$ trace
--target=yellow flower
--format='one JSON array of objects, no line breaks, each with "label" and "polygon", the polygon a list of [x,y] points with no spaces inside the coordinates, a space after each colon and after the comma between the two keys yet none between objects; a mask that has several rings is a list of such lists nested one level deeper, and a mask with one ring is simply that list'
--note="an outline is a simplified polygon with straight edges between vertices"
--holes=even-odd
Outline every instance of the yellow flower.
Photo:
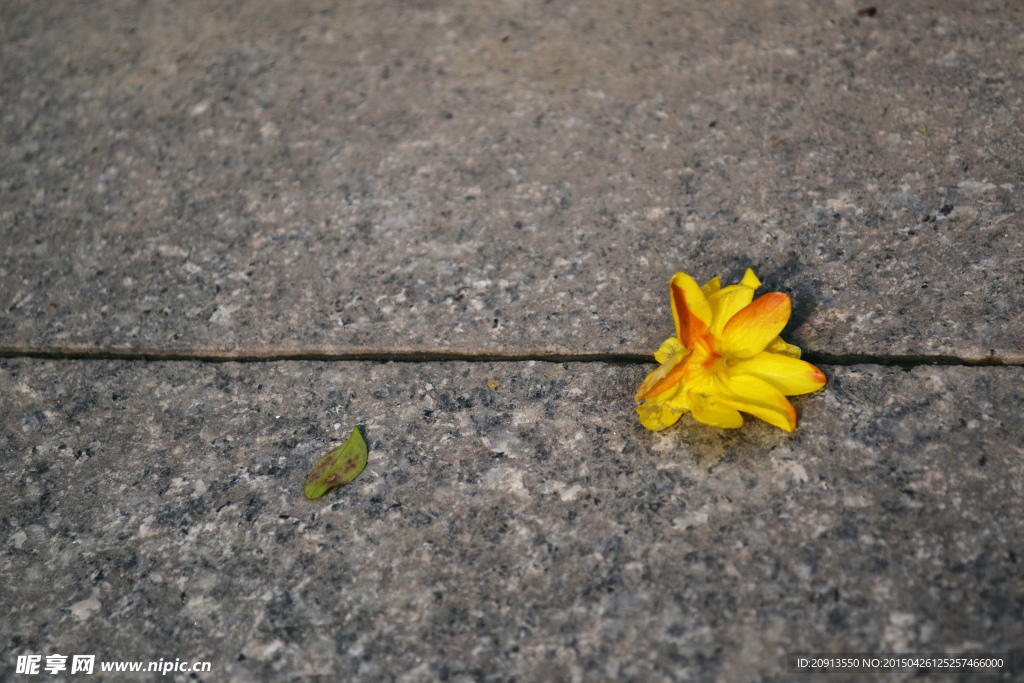
[{"label": "yellow flower", "polygon": [[661,366],[647,376],[636,396],[640,420],[647,429],[660,430],[669,427],[688,411],[700,422],[722,428],[737,428],[743,425],[741,410],[791,433],[796,427],[796,412],[786,397],[813,392],[825,386],[826,377],[816,367],[800,359],[800,349],[783,341],[779,336],[791,315],[791,301],[787,294],[776,292],[765,294],[753,301],[753,292],[762,285],[751,269],[747,269],[741,283],[722,288],[717,276],[701,287],[687,273],[676,273],[671,280],[671,304],[677,335],[666,340],[654,355]]}]

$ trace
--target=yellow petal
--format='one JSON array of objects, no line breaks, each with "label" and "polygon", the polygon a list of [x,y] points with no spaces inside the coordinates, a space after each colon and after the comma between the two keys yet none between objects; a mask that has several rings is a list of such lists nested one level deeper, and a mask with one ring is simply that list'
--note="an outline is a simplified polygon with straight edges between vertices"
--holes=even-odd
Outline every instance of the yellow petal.
[{"label": "yellow petal", "polygon": [[637,407],[638,416],[642,425],[646,428],[652,431],[659,431],[671,426],[680,419],[683,413],[674,411],[665,403],[653,404],[643,403]]},{"label": "yellow petal", "polygon": [[762,285],[761,281],[757,277],[752,269],[748,268],[745,272],[740,284],[749,288],[755,290]]},{"label": "yellow petal", "polygon": [[766,352],[784,355],[796,359],[800,359],[802,354],[800,347],[785,342],[781,337],[777,337],[765,347]]},{"label": "yellow petal", "polygon": [[765,381],[786,396],[810,393],[824,387],[826,380],[824,374],[817,368],[809,363],[784,355],[768,352],[763,352],[751,358],[734,362],[728,372],[732,376],[747,374]]},{"label": "yellow petal", "polygon": [[689,391],[690,406],[693,416],[698,421],[718,428],[740,428],[743,423],[743,418],[736,409],[729,405],[719,396],[711,394],[705,394]]},{"label": "yellow petal", "polygon": [[684,348],[677,338],[671,337],[666,340],[654,354],[655,358],[659,363],[664,364],[669,360],[689,354],[689,350]]},{"label": "yellow petal", "polygon": [[711,296],[710,295],[716,292],[721,288],[720,279],[718,275],[710,280],[701,287],[702,291],[707,295]]},{"label": "yellow petal", "polygon": [[791,310],[790,297],[785,293],[773,292],[761,296],[734,315],[725,326],[719,344],[719,353],[742,358],[751,357],[762,351],[784,328],[790,316]]},{"label": "yellow petal", "polygon": [[658,431],[666,428],[677,422],[679,418],[689,410],[689,405],[686,395],[686,391],[680,385],[660,394],[652,397],[637,407],[639,418],[644,427],[653,431]]},{"label": "yellow petal", "polygon": [[704,293],[690,275],[680,272],[674,275],[671,281],[671,299],[672,311],[676,326],[677,337],[686,349],[693,349],[695,345],[704,334],[712,321],[711,308]]},{"label": "yellow petal", "polygon": [[792,405],[780,392],[765,381],[751,375],[741,375],[732,377],[720,377],[723,394],[719,400],[721,404],[748,413],[788,432],[792,432],[796,426],[796,412]]}]

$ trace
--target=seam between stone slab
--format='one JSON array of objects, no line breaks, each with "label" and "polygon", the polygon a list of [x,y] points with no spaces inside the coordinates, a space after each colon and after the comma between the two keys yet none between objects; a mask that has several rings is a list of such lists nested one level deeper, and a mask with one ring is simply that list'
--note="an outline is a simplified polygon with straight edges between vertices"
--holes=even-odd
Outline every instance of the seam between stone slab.
[{"label": "seam between stone slab", "polygon": [[[361,361],[421,363],[432,362],[523,362],[530,361],[560,363],[571,362],[596,362],[625,365],[652,364],[656,362],[652,354],[620,353],[549,353],[541,352],[507,353],[397,350],[389,351],[366,349],[341,353],[312,350],[297,350],[225,351],[221,350],[83,349],[0,347],[0,358],[24,358],[68,360],[179,361],[214,363],[232,362],[253,363],[291,361]],[[1006,361],[995,357],[967,358],[945,355],[926,355],[836,354],[808,351],[802,357],[812,363],[835,366],[878,365],[909,368],[927,365],[946,366],[1024,366],[1024,362]]]}]

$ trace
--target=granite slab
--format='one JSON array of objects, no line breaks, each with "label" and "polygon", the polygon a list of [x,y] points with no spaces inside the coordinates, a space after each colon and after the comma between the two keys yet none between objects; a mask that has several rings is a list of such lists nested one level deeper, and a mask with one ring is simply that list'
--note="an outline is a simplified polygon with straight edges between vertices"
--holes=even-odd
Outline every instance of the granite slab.
[{"label": "granite slab", "polygon": [[[685,419],[664,433],[648,433],[636,422],[631,397],[646,368],[600,364],[506,363],[395,364],[343,363],[204,364],[0,359],[0,606],[0,679],[9,680],[18,655],[93,654],[100,661],[210,661],[211,673],[171,680],[535,681],[809,680],[785,673],[786,652],[1009,652],[1024,655],[1024,463],[1024,368],[825,368],[830,381],[823,392],[795,399],[801,423],[792,436],[751,419],[741,430],[721,431]],[[312,502],[302,496],[303,479],[319,457],[345,437],[358,423],[370,447],[369,465],[353,483]]]},{"label": "granite slab", "polygon": [[872,17],[859,17],[860,2],[790,2],[506,3],[248,2],[10,2],[0,8],[0,348],[351,352],[386,350],[543,353],[651,353],[670,332],[666,284],[673,271],[736,279],[752,265],[770,289],[794,293],[796,309],[790,333],[795,344],[832,354],[936,354],[1024,362],[1021,100],[1024,47],[1019,6],[1014,1],[885,5]]}]

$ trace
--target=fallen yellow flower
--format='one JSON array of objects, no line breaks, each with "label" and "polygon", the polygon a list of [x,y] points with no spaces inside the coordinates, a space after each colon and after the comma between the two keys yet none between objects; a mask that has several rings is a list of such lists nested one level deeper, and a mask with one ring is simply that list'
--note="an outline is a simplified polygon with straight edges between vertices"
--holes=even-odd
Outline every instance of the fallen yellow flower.
[{"label": "fallen yellow flower", "polygon": [[790,295],[777,292],[765,294],[753,301],[753,292],[762,284],[749,268],[740,283],[722,288],[717,276],[701,287],[686,273],[676,273],[671,280],[671,304],[677,335],[666,340],[654,355],[661,366],[646,377],[636,396],[641,423],[648,429],[659,430],[672,426],[685,412],[691,412],[697,421],[720,428],[737,428],[743,425],[741,410],[789,432],[796,428],[796,411],[786,397],[813,392],[823,387],[826,381],[824,374],[814,366],[800,359],[800,349],[783,341],[779,336],[791,314]]}]

